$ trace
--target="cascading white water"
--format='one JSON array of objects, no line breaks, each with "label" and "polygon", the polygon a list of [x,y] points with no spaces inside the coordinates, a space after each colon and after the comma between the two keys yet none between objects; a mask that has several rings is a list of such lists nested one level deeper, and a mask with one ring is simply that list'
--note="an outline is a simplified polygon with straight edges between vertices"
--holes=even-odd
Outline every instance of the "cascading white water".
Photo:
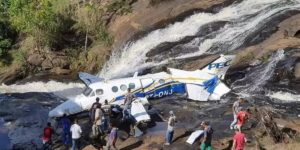
[{"label": "cascading white water", "polygon": [[235,81],[231,86],[234,91],[239,95],[243,97],[248,97],[253,94],[254,94],[258,91],[263,91],[263,87],[268,80],[272,77],[276,67],[277,63],[284,58],[284,50],[278,50],[277,53],[273,54],[265,65],[257,66],[259,67],[255,68],[242,79]]},{"label": "cascading white water", "polygon": [[60,97],[65,98],[71,97],[75,95],[80,94],[85,86],[84,84],[80,83],[65,83],[54,81],[43,82],[39,81],[40,82],[32,82],[24,84],[19,85],[19,84],[8,85],[2,84],[0,87],[0,93],[17,93],[36,92],[43,92],[52,93]]},{"label": "cascading white water", "polygon": [[[218,21],[227,21],[231,22],[230,24],[225,26],[219,30],[214,38],[210,39],[205,39],[198,43],[199,38],[194,39],[194,40],[186,45],[190,45],[199,47],[199,51],[185,54],[177,57],[176,59],[186,58],[200,55],[205,52],[209,52],[209,49],[215,44],[223,45],[228,44],[228,48],[218,50],[221,51],[225,51],[232,50],[240,45],[244,42],[246,36],[252,33],[257,28],[264,24],[265,20],[272,18],[272,16],[286,10],[300,9],[300,0],[245,0],[240,3],[224,8],[218,13],[214,14],[208,13],[198,13],[190,16],[183,21],[172,24],[163,29],[159,29],[152,32],[146,36],[136,41],[126,44],[123,49],[114,51],[109,61],[105,65],[99,75],[108,79],[120,76],[147,68],[162,64],[168,63],[167,57],[166,60],[157,62],[146,62],[146,53],[160,44],[166,42],[175,42],[182,39],[187,36],[192,36],[199,32],[199,29],[204,25]],[[23,85],[12,85],[8,86],[4,85],[0,85],[0,93],[12,93],[16,92],[20,93],[25,92],[52,92],[59,96],[66,97],[73,95],[79,94],[84,86],[83,84],[71,83],[67,84],[53,81],[47,82],[37,82],[27,83]]]},{"label": "cascading white water", "polygon": [[187,18],[183,21],[172,24],[163,29],[156,30],[150,33],[146,36],[134,42],[130,42],[124,46],[122,50],[115,50],[110,59],[99,73],[99,76],[106,78],[113,78],[123,76],[127,74],[147,68],[167,63],[167,60],[158,62],[146,62],[147,59],[146,54],[152,49],[164,42],[174,42],[182,39],[187,36],[192,36],[196,34],[201,26],[218,21],[228,21],[232,24],[226,26],[219,31],[215,38],[211,39],[205,39],[202,43],[197,43],[197,39],[188,44],[197,45],[200,51],[186,54],[173,59],[189,58],[200,55],[206,52],[215,44],[228,44],[229,46],[225,49],[218,50],[218,52],[222,52],[233,50],[243,43],[247,36],[255,31],[255,29],[264,24],[266,20],[274,15],[286,10],[300,9],[300,0],[245,0],[240,3],[224,8],[220,12],[215,14],[207,13],[198,13]]},{"label": "cascading white water", "polygon": [[296,101],[300,101],[300,95],[293,94],[288,92],[279,91],[277,92],[270,92],[266,95],[269,97],[273,99],[287,102]]}]

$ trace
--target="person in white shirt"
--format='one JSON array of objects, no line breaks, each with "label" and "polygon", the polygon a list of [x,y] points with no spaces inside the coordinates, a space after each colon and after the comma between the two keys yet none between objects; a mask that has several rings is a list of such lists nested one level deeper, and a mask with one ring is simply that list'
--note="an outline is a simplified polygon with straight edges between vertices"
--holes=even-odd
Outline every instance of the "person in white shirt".
[{"label": "person in white shirt", "polygon": [[236,126],[237,120],[237,112],[238,114],[240,107],[241,109],[240,104],[242,104],[244,101],[244,99],[240,98],[238,100],[234,102],[232,108],[234,120],[232,122],[230,126],[230,130],[231,128],[233,131],[235,124]]},{"label": "person in white shirt", "polygon": [[103,112],[101,108],[101,104],[99,105],[98,105],[95,111],[95,116],[94,123],[98,128],[98,133],[103,134],[103,130],[101,124],[102,126]]},{"label": "person in white shirt", "polygon": [[171,111],[169,112],[170,116],[168,122],[168,126],[166,134],[166,141],[165,145],[170,145],[172,141],[174,133],[174,129],[175,125],[176,117],[173,112],[174,111]]},{"label": "person in white shirt", "polygon": [[76,148],[79,150],[80,148],[79,140],[81,136],[82,132],[81,127],[77,124],[78,122],[76,118],[74,121],[74,123],[71,127],[70,129],[72,136],[72,150],[76,150]]}]

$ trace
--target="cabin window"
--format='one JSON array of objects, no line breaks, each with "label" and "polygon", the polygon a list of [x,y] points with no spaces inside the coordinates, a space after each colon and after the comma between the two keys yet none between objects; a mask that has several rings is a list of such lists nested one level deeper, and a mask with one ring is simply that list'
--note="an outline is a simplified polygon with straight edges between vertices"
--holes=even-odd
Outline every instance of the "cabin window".
[{"label": "cabin window", "polygon": [[126,91],[127,90],[127,86],[124,84],[123,83],[120,87],[120,88],[122,91]]},{"label": "cabin window", "polygon": [[86,87],[82,93],[84,95],[88,97],[89,95],[90,97],[90,93],[91,94],[93,90],[91,89],[92,88]]},{"label": "cabin window", "polygon": [[96,91],[96,95],[102,95],[103,94],[103,90],[101,89],[97,89]]},{"label": "cabin window", "polygon": [[135,84],[133,83],[129,83],[129,88],[131,89],[135,89]]},{"label": "cabin window", "polygon": [[158,82],[161,84],[164,84],[165,82],[165,80],[164,79],[160,79]]},{"label": "cabin window", "polygon": [[117,86],[113,86],[112,89],[112,91],[116,93],[117,91],[118,93],[118,87]]}]

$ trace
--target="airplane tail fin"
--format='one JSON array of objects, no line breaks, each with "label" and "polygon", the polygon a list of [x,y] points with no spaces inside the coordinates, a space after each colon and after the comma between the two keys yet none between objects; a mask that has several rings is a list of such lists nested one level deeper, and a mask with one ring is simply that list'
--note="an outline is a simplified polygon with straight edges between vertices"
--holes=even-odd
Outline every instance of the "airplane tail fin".
[{"label": "airplane tail fin", "polygon": [[96,76],[92,75],[88,73],[82,72],[80,72],[79,74],[79,78],[83,81],[81,82],[84,82],[87,86],[93,83],[102,81],[106,80],[104,78],[100,78]]},{"label": "airplane tail fin", "polygon": [[216,75],[220,78],[223,79],[226,73],[229,68],[232,61],[235,57],[235,55],[220,55],[220,57],[214,61],[210,63],[202,69],[200,70],[206,72],[212,75]]}]

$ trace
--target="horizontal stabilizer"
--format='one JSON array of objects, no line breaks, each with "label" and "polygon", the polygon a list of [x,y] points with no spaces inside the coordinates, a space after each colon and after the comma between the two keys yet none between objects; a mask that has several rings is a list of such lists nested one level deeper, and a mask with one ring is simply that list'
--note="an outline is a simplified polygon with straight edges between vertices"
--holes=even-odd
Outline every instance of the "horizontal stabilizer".
[{"label": "horizontal stabilizer", "polygon": [[87,86],[93,83],[100,82],[105,80],[104,78],[100,78],[96,76],[83,72],[80,72],[79,75],[79,77]]}]

